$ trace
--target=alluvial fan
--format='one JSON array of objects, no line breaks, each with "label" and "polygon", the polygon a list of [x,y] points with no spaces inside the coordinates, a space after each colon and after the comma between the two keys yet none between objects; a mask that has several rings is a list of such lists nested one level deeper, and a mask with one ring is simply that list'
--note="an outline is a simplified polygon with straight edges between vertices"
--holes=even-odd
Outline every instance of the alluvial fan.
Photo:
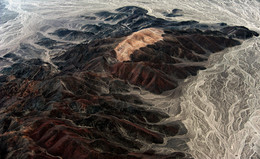
[{"label": "alluvial fan", "polygon": [[[172,100],[172,104],[176,103],[176,100],[180,103],[181,109],[185,109],[184,114],[181,115],[187,116],[184,122],[190,132],[191,140],[189,143],[192,153],[195,158],[259,158],[259,101],[259,55],[255,52],[259,50],[259,44],[258,40],[253,40],[255,45],[250,45],[251,41],[246,42],[240,46],[229,50],[225,55],[214,55],[210,58],[218,63],[213,65],[205,71],[201,71],[197,77],[191,79],[183,88],[183,96],[179,98]],[[249,53],[251,57],[247,57]]]},{"label": "alluvial fan", "polygon": [[225,1],[206,0],[190,2],[185,0],[167,1],[141,1],[125,2],[114,0],[77,1],[73,2],[31,0],[26,2],[18,0],[6,1],[0,0],[0,135],[0,158],[50,158],[79,159],[83,158],[104,159],[129,159],[210,158],[250,158],[255,159],[260,158],[260,99],[260,45],[258,36],[260,21],[260,3],[254,0],[248,1]]}]

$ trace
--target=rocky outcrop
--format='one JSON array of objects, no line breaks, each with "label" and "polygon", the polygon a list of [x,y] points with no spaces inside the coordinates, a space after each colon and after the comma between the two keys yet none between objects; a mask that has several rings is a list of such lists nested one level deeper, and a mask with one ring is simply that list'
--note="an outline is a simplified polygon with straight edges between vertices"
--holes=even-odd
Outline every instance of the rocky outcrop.
[{"label": "rocky outcrop", "polygon": [[[138,34],[138,41],[136,38],[137,32],[127,37],[128,45],[123,41],[124,44],[119,43],[116,48],[117,58],[121,63],[117,63],[113,65],[112,72],[114,76],[128,81],[132,84],[144,87],[146,89],[154,93],[161,93],[164,91],[176,88],[178,85],[178,81],[185,78],[190,75],[196,75],[198,70],[205,69],[203,61],[207,61],[210,54],[220,51],[228,47],[239,45],[241,43],[236,40],[227,38],[224,36],[214,36],[214,34],[207,34],[196,31],[188,31],[184,32],[172,31],[167,30],[163,35],[163,39],[156,42],[154,42],[153,38],[147,38],[147,34]],[[150,43],[149,45],[139,48],[140,40],[142,44],[147,41],[146,38],[151,40],[155,43]],[[121,49],[129,55],[129,58],[123,57],[120,53]],[[135,51],[132,47],[137,45],[137,49]],[[130,42],[136,40],[138,44]],[[120,51],[117,51],[119,47]],[[125,59],[125,62],[121,62]]]},{"label": "rocky outcrop", "polygon": [[[56,159],[60,158],[69,159],[89,158],[94,159],[125,159],[154,158],[158,159],[181,158],[192,158],[189,154],[177,146],[171,151],[175,153],[160,154],[152,147],[157,145],[164,146],[166,137],[177,137],[188,133],[181,121],[167,122],[169,115],[154,108],[152,103],[140,97],[140,90],[142,89],[159,94],[177,87],[185,79],[189,76],[197,74],[198,70],[205,69],[205,63],[211,54],[240,44],[239,39],[249,38],[258,34],[243,27],[230,27],[223,24],[216,24],[219,30],[203,29],[199,23],[194,21],[182,22],[174,22],[156,18],[149,15],[145,9],[130,6],[117,9],[115,12],[99,12],[91,19],[101,19],[114,22],[114,24],[85,25],[83,31],[75,32],[61,29],[52,34],[68,40],[82,38],[87,41],[69,49],[61,55],[52,59],[52,63],[44,62],[40,59],[26,60],[21,59],[15,64],[1,71],[0,86],[0,158],[43,158]],[[8,58],[16,57],[9,53]],[[128,55],[122,58],[122,54]]]},{"label": "rocky outcrop", "polygon": [[144,62],[139,62],[135,63],[129,62],[130,63],[124,62],[126,63],[119,63],[114,65],[112,69],[112,73],[115,77],[123,79],[128,81],[132,84],[136,85],[141,86],[150,91],[156,93],[160,93],[166,90],[168,90],[173,89],[177,87],[177,83],[175,80],[171,79],[165,74],[157,69],[158,68],[153,68],[149,66],[149,63],[145,64]]},{"label": "rocky outcrop", "polygon": [[117,59],[122,62],[123,61],[129,61],[131,56],[135,50],[139,50],[139,49],[155,43],[163,39],[162,34],[164,33],[163,30],[152,28],[147,28],[134,33],[126,37],[126,39],[119,43],[115,49],[114,49],[116,53]]}]

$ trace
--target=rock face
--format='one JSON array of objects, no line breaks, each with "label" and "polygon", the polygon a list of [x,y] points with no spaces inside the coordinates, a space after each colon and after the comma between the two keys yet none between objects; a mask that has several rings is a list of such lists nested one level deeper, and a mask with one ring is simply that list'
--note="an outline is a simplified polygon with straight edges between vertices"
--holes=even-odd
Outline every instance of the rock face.
[{"label": "rock face", "polygon": [[180,136],[186,134],[187,130],[180,121],[170,122],[163,122],[170,116],[153,108],[153,104],[148,102],[134,92],[143,89],[158,94],[168,90],[175,89],[186,77],[196,75],[199,70],[205,69],[205,63],[211,54],[233,46],[240,45],[239,39],[246,39],[259,34],[242,27],[232,27],[217,24],[219,30],[203,29],[199,23],[194,21],[182,22],[174,22],[156,18],[148,15],[146,9],[130,6],[117,9],[115,12],[99,12],[93,19],[99,18],[108,21],[117,22],[113,24],[85,25],[82,31],[78,32],[66,30],[57,30],[55,34],[65,39],[76,38],[86,38],[89,42],[75,46],[66,51],[63,55],[53,58],[52,61],[56,66],[38,59],[22,61],[2,70],[0,80],[0,158],[20,158],[79,159],[83,158],[100,159],[132,159],[151,158],[158,159],[181,158],[192,158],[188,153],[176,148],[173,153],[161,154],[148,145],[163,145],[166,137]]},{"label": "rock face", "polygon": [[163,30],[161,30],[153,28],[146,28],[148,29],[143,29],[132,34],[126,37],[126,39],[119,43],[117,47],[115,49],[116,55],[118,60],[122,62],[123,61],[129,61],[131,56],[135,50],[139,50],[141,48],[145,47],[150,44],[150,45],[163,39],[162,34],[164,33]]}]

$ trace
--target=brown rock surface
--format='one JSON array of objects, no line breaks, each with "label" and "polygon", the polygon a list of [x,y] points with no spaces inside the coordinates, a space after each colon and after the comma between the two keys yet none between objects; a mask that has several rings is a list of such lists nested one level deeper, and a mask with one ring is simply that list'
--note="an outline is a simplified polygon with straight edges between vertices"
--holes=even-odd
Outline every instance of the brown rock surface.
[{"label": "brown rock surface", "polygon": [[[59,29],[55,33],[62,38],[70,40],[87,36],[87,42],[74,46],[52,60],[56,66],[38,59],[26,60],[21,60],[10,67],[1,70],[0,84],[0,159],[11,159],[15,158],[24,159],[32,158],[39,159],[83,159],[87,158],[94,159],[158,159],[191,158],[187,151],[188,147],[185,143],[188,139],[183,136],[187,131],[182,121],[167,121],[169,115],[156,108],[149,100],[142,98],[140,89],[145,89],[152,93],[160,94],[168,90],[175,89],[183,80],[192,75],[196,75],[199,70],[204,69],[209,56],[228,47],[239,45],[240,41],[232,38],[244,39],[259,35],[243,27],[217,26],[219,31],[205,30],[200,30],[199,23],[194,21],[176,22],[168,21],[150,16],[145,9],[132,6],[118,8],[114,13],[104,11],[95,15],[108,21],[118,22],[114,25],[102,23],[98,25],[87,25],[83,28],[89,32]],[[177,140],[173,140],[173,147],[166,147],[167,138],[180,139],[184,139],[181,146],[187,149],[174,145]],[[161,154],[156,148],[168,148],[172,153]],[[8,54],[7,58],[17,58],[12,54]],[[186,29],[189,25],[193,28],[198,25],[197,29]]]}]

